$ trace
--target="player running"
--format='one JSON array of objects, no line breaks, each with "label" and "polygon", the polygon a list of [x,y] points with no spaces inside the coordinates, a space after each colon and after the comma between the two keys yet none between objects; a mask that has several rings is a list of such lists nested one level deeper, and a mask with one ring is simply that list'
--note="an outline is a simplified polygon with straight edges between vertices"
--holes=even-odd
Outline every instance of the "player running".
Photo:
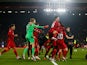
[{"label": "player running", "polygon": [[17,51],[16,50],[16,46],[14,41],[14,37],[17,37],[19,35],[15,34],[14,35],[15,25],[16,24],[11,24],[9,28],[7,41],[7,46],[1,53],[0,51],[0,55],[1,55],[6,52],[7,52],[12,48],[14,52],[14,54],[15,54],[17,59],[21,59],[20,58],[18,55]]}]

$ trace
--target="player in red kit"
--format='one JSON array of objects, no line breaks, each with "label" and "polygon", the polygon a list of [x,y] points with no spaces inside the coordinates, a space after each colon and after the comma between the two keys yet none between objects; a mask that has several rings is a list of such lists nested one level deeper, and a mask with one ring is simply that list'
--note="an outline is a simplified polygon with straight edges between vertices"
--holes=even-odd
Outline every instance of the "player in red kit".
[{"label": "player in red kit", "polygon": [[15,24],[11,24],[9,28],[8,34],[7,45],[6,49],[4,49],[1,53],[0,51],[0,55],[1,55],[6,52],[7,52],[12,48],[14,52],[14,54],[15,54],[17,59],[20,59],[20,57],[19,57],[15,47],[16,47],[14,40],[14,36],[15,37],[19,36],[16,34],[14,34],[15,26]]},{"label": "player in red kit", "polygon": [[53,35],[51,39],[52,39],[52,45],[53,47],[52,56],[51,60],[54,61],[55,59],[55,58],[57,51],[57,37],[58,33],[55,29],[53,32]]},{"label": "player in red kit", "polygon": [[34,33],[35,45],[35,57],[37,60],[41,60],[38,55],[39,55],[39,48],[40,48],[38,40],[38,36],[42,31],[40,29],[36,28],[34,29]]},{"label": "player in red kit", "polygon": [[[64,28],[60,22],[60,18],[58,16],[56,17],[55,18],[55,19],[53,23],[52,24],[51,28],[52,28],[56,29],[53,31],[54,34],[52,38],[54,40],[53,45],[57,46],[55,45],[57,45],[58,49],[58,51],[59,57],[58,55],[59,59],[62,52],[63,50],[63,59],[66,60],[66,56],[68,49],[64,41],[64,37],[71,39],[71,38],[66,35]],[[57,51],[55,48],[52,53],[52,58],[54,61],[54,57]]]},{"label": "player in red kit", "polygon": [[52,39],[53,41],[53,43],[52,43],[55,48],[53,49],[52,54],[52,59],[53,61],[57,52],[57,47],[56,49],[57,41],[56,43],[57,39],[57,35],[58,35],[57,29],[59,28],[60,24],[60,18],[57,16],[56,16],[51,26],[51,30],[52,28],[51,33],[53,33]]},{"label": "player in red kit", "polygon": [[57,16],[56,16],[51,26],[51,28],[58,28],[60,24],[60,18]]},{"label": "player in red kit", "polygon": [[46,50],[45,57],[44,55],[44,60],[49,59],[49,55],[48,54],[50,50],[51,46],[51,42],[50,37],[48,32],[45,37],[46,37],[46,42],[45,40],[44,46]]},{"label": "player in red kit", "polygon": [[[58,32],[57,40],[58,38],[57,43],[59,50],[58,54],[59,54],[58,58],[60,61],[60,55],[63,53],[63,60],[66,60],[66,56],[68,51],[68,49],[64,41],[64,37],[68,37],[62,27],[59,27],[59,30],[57,30]],[[64,52],[62,52],[62,51],[63,51]]]},{"label": "player in red kit", "polygon": [[52,52],[53,48],[55,45],[55,41],[52,40],[54,28],[51,28],[47,34],[47,40],[44,44],[45,50],[46,48],[46,52],[44,58],[45,60],[46,58],[49,59],[49,56]]},{"label": "player in red kit", "polygon": [[[55,32],[54,32],[59,26],[59,18],[60,17],[56,16],[51,26],[51,29],[49,31],[49,40],[48,40],[45,42],[46,50],[45,58],[46,56],[49,57],[47,55],[50,49],[51,47],[52,49],[52,57],[54,57],[54,55],[55,55],[57,50],[56,49],[56,40],[54,39],[55,35]],[[46,45],[47,44],[48,44],[51,43],[51,45]]]},{"label": "player in red kit", "polygon": [[66,57],[68,50],[67,46],[64,41],[65,36],[67,39],[72,39],[74,37],[70,37],[67,35],[66,34],[65,30],[63,26],[60,26],[58,30],[57,31],[58,33],[57,40],[58,38],[57,43],[59,49],[59,53],[58,51],[59,56],[58,56],[60,60],[60,54],[62,51],[63,54],[63,58],[62,56],[63,60],[66,60]]}]

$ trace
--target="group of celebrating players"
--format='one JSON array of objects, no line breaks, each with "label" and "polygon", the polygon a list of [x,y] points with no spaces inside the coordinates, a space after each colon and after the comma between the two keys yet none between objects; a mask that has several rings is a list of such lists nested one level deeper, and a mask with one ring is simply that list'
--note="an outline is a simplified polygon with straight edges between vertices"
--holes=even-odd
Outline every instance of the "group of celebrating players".
[{"label": "group of celebrating players", "polygon": [[[51,57],[50,60],[53,60],[54,61],[55,59],[58,59],[60,61],[62,59],[63,61],[66,61],[66,56],[68,51],[68,48],[67,45],[65,44],[65,40],[64,40],[66,36],[67,39],[73,39],[75,37],[72,35],[72,36],[69,36],[66,33],[64,26],[59,22],[59,17],[56,17],[55,20],[53,23],[51,29],[49,31],[48,35],[49,35],[49,39],[44,43],[44,45],[46,47],[46,54],[45,54],[45,58],[49,58],[49,56]],[[50,50],[50,48],[52,52],[51,52],[51,56],[50,55],[48,56],[48,54]],[[56,58],[56,55],[58,55],[58,57]],[[62,58],[61,58],[62,55]],[[52,48],[52,49],[51,48]]]},{"label": "group of celebrating players", "polygon": [[[66,37],[68,39],[72,39],[74,38],[73,34],[72,36],[68,36],[66,33],[65,28],[61,23],[58,16],[57,16],[52,24],[52,25],[46,36],[47,40],[44,42],[44,46],[46,50],[45,57],[44,55],[44,60],[48,59],[54,61],[55,61],[57,58],[60,62],[61,58],[64,62],[66,60],[66,56],[68,51],[68,48],[66,44],[65,43],[64,38]],[[50,26],[48,25],[42,26],[36,25],[36,19],[34,18],[30,18],[30,22],[28,22],[28,24],[26,26],[26,36],[25,34],[26,41],[26,45],[23,52],[22,58],[25,59],[25,56],[28,51],[28,59],[32,59],[33,61],[40,60],[41,60],[39,57],[39,48],[40,48],[38,40],[38,33],[39,35],[42,31],[39,29],[37,28],[44,28],[42,29],[47,28]],[[1,55],[6,52],[10,50],[10,48],[12,48],[15,54],[17,59],[20,59],[20,57],[17,52],[16,50],[16,46],[14,41],[14,37],[16,37],[19,35],[15,34],[14,35],[15,25],[16,24],[11,24],[9,28],[8,35],[7,43],[7,47],[1,52],[0,51],[0,55]]]}]

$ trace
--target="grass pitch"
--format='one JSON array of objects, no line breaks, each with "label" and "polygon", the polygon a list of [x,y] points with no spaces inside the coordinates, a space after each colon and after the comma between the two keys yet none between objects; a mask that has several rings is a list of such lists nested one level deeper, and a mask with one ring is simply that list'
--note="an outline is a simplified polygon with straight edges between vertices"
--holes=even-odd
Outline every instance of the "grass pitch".
[{"label": "grass pitch", "polygon": [[[42,59],[40,61],[33,62],[32,60],[28,60],[26,56],[26,60],[21,59],[21,60],[18,60],[15,58],[15,56],[13,52],[12,49],[8,52],[4,54],[2,56],[0,56],[0,65],[54,65],[49,60],[43,60],[43,57],[44,57],[44,53],[41,53],[40,58]],[[66,62],[63,62],[63,61],[56,61],[57,64],[59,65],[87,65],[87,60],[85,59],[85,56],[87,54],[87,49],[82,49],[82,48],[74,49],[74,52],[73,52],[73,59],[69,59],[69,52],[67,56],[67,58],[68,58]],[[23,49],[17,49],[19,55],[22,56]],[[0,49],[0,52],[2,49]],[[76,51],[77,50],[77,51]],[[27,56],[27,55],[26,55]]]}]

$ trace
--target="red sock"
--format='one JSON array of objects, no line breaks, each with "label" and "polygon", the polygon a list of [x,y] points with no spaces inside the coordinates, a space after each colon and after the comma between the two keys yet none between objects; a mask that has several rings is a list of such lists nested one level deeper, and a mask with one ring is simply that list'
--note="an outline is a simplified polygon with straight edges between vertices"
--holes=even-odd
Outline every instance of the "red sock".
[{"label": "red sock", "polygon": [[66,59],[66,56],[68,51],[64,50],[63,51],[63,55]]},{"label": "red sock", "polygon": [[62,52],[59,52],[58,55],[58,59],[62,58],[61,57]]},{"label": "red sock", "polygon": [[5,53],[6,52],[10,50],[8,49],[6,49],[2,51],[1,54]]},{"label": "red sock", "polygon": [[17,58],[18,54],[16,50],[14,50],[14,54],[15,54]]},{"label": "red sock", "polygon": [[8,51],[6,50],[4,50],[0,53],[2,54]]},{"label": "red sock", "polygon": [[39,51],[37,47],[35,51],[35,56],[38,56]]},{"label": "red sock", "polygon": [[56,54],[57,50],[55,48],[52,53],[52,58],[54,58]]}]

